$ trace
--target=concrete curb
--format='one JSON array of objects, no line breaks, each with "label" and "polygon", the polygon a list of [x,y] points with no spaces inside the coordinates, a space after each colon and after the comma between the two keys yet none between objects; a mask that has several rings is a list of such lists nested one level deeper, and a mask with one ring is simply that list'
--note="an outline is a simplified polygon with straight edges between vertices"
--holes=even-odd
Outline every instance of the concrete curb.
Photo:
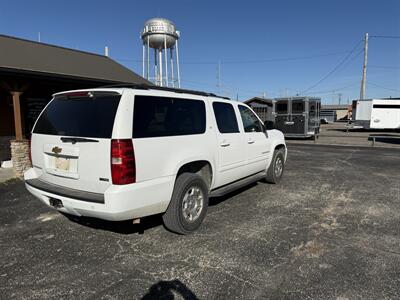
[{"label": "concrete curb", "polygon": [[351,147],[367,148],[374,149],[381,149],[396,150],[400,151],[400,148],[398,147],[392,147],[378,146],[364,145],[350,144],[346,144],[322,143],[314,143],[312,142],[308,143],[304,143],[298,142],[300,143],[294,142],[290,142],[286,141],[286,144],[289,145],[295,145],[314,146],[332,146]]}]

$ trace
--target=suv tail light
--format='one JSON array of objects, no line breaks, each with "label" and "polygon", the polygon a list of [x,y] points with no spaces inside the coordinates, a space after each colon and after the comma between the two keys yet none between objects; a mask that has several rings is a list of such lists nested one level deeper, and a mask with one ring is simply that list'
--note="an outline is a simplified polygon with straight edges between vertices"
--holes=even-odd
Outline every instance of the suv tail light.
[{"label": "suv tail light", "polygon": [[133,183],[136,181],[136,172],[134,151],[133,144],[131,139],[113,139],[111,142],[111,163],[112,183],[117,185],[121,185]]}]

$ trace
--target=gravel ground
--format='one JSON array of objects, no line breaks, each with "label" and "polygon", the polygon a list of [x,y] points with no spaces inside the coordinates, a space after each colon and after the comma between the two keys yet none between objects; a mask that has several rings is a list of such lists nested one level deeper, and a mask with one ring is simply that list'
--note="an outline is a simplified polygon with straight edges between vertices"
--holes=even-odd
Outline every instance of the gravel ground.
[{"label": "gravel ground", "polygon": [[12,168],[0,168],[0,183],[2,183],[11,179],[15,177],[14,173]]},{"label": "gravel ground", "polygon": [[141,227],[127,222],[112,223],[91,219],[70,219],[44,206],[26,191],[22,182],[15,180],[0,184],[0,299],[70,298],[81,299],[155,299],[163,297],[167,299],[269,299],[400,299],[400,150],[345,147],[334,147],[291,144],[289,148],[288,162],[283,181],[276,186],[259,182],[224,198],[213,199],[204,223],[197,233],[187,236],[179,236],[165,230],[158,215],[144,219]]}]

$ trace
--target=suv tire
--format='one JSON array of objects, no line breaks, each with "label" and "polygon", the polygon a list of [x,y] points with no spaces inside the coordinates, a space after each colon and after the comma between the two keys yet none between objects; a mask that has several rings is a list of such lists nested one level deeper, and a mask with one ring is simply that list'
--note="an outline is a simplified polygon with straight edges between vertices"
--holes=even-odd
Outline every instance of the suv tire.
[{"label": "suv tire", "polygon": [[282,150],[275,150],[274,153],[273,158],[267,172],[265,179],[266,182],[275,184],[279,182],[282,177],[284,170],[285,165],[284,156],[284,151]]},{"label": "suv tire", "polygon": [[176,180],[170,203],[163,217],[164,226],[171,231],[181,234],[188,234],[196,230],[200,226],[206,215],[208,204],[209,193],[207,185],[201,176],[193,173],[182,173]]}]

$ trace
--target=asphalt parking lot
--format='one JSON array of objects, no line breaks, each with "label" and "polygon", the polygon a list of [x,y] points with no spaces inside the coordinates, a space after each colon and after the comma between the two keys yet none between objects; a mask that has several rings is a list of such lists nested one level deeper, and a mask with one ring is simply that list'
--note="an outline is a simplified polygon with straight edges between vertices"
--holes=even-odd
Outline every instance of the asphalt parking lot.
[{"label": "asphalt parking lot", "polygon": [[24,299],[49,298],[158,299],[214,299],[218,298],[265,299],[400,299],[400,153],[398,149],[389,149],[299,145],[290,144],[288,162],[283,181],[277,185],[258,183],[221,199],[213,199],[204,223],[197,233],[187,236],[180,236],[164,230],[159,216],[144,219],[142,227],[125,222],[115,223],[92,220],[71,220],[44,206],[27,193],[21,181],[14,180],[0,185],[0,298],[7,299],[13,298]]}]

